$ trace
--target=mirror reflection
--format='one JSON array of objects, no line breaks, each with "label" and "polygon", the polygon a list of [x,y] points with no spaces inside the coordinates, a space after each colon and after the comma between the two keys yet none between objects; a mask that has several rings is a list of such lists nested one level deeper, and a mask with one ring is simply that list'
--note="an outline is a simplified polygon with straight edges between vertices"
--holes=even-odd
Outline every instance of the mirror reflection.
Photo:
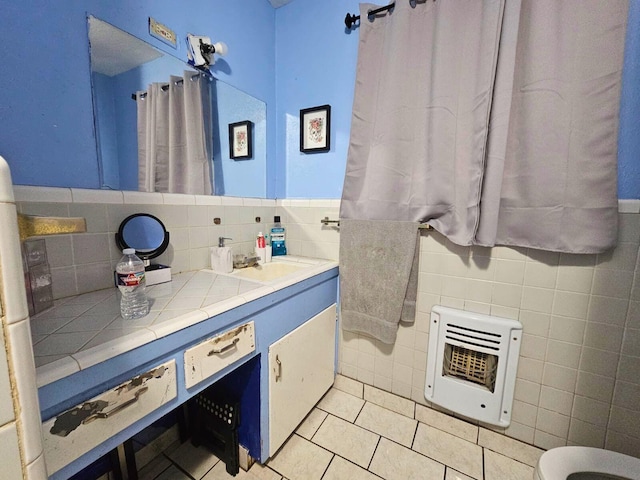
[{"label": "mirror reflection", "polygon": [[[89,26],[94,117],[102,189],[262,197],[266,197],[266,105],[261,101],[223,82],[194,70],[186,63],[107,23],[90,15]],[[252,157],[244,160],[231,160],[229,153],[229,124],[252,121]]]},{"label": "mirror reflection", "polygon": [[128,217],[122,222],[116,235],[116,243],[121,250],[125,248],[134,248],[138,256],[144,260],[155,258],[162,254],[167,248],[169,241],[169,234],[166,230],[163,223],[156,217],[150,214],[138,213]]}]

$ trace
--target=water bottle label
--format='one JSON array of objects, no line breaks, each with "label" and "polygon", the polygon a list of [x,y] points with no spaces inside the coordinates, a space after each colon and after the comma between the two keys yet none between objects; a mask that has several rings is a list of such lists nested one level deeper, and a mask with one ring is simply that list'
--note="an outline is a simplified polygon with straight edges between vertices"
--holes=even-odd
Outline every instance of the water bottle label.
[{"label": "water bottle label", "polygon": [[140,285],[144,281],[145,275],[145,271],[140,272],[122,273],[117,273],[117,278],[118,286],[133,287]]}]

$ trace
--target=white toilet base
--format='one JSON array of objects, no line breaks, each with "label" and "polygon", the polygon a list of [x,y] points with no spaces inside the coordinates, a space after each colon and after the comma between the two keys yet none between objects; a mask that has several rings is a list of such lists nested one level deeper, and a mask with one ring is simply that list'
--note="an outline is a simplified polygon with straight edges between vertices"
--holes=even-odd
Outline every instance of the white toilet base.
[{"label": "white toilet base", "polygon": [[[608,450],[588,447],[569,446],[556,448],[547,451],[540,457],[534,473],[534,480],[566,480],[570,475],[585,472],[616,476],[622,479],[635,480],[640,480],[640,459]],[[577,476],[571,479],[579,480]]]}]

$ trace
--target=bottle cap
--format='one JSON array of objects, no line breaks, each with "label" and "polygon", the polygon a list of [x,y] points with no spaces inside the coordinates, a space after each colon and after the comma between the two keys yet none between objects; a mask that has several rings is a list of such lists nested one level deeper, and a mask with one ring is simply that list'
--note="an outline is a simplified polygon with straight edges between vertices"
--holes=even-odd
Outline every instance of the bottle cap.
[{"label": "bottle cap", "polygon": [[259,237],[264,236],[262,232],[260,231],[258,234]]},{"label": "bottle cap", "polygon": [[125,248],[127,249],[123,249],[122,253],[125,255],[135,254],[135,249],[133,248]]}]

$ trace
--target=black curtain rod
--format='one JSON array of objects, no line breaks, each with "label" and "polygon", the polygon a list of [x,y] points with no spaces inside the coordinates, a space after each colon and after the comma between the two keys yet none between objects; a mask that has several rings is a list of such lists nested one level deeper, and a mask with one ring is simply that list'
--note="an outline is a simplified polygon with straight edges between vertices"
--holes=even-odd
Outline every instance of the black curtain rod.
[{"label": "black curtain rod", "polygon": [[[368,11],[367,16],[369,19],[378,13],[384,12],[393,9],[395,5],[395,1],[382,7]],[[347,13],[344,22],[348,30],[355,26],[356,21],[360,20],[360,16],[358,16]],[[416,3],[423,3],[427,0],[409,0],[410,6],[415,7]]]},{"label": "black curtain rod", "polygon": [[[166,85],[161,86],[162,91],[166,91],[170,88],[168,83]],[[176,85],[183,84],[185,80],[181,78],[175,82]],[[132,100],[137,100],[137,94],[132,92],[131,96]],[[147,92],[144,92],[140,94],[140,98],[144,98],[147,96]],[[191,80],[201,75],[201,73],[197,73],[191,77],[190,76]]]},{"label": "black curtain rod", "polygon": [[[345,24],[347,29],[351,29],[354,25],[356,21],[360,19],[360,15],[357,16],[347,13],[345,19]],[[395,6],[395,2],[393,2],[388,5],[381,7],[377,9],[371,10],[368,11],[367,16],[370,17],[378,13],[390,10]]]}]

